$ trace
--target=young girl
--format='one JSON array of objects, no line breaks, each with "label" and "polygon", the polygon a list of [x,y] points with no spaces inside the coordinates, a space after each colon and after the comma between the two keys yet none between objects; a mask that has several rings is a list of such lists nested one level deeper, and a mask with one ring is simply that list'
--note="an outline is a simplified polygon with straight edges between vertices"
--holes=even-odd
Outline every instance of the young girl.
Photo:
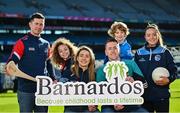
[{"label": "young girl", "polygon": [[73,63],[73,58],[75,54],[75,52],[77,49],[78,48],[74,46],[73,43],[68,40],[64,38],[60,38],[56,40],[52,45],[52,49],[51,54],[52,52],[51,61],[52,63],[56,69],[55,68],[56,74],[56,79],[59,81],[64,83],[68,81],[72,81],[70,80],[73,79],[71,70],[71,66]]},{"label": "young girl", "polygon": [[[135,60],[142,72],[148,84],[148,88],[145,90],[144,95],[144,102],[143,106],[150,112],[152,112],[156,111],[156,113],[161,112],[169,112],[169,96],[170,98],[169,87],[170,83],[174,81],[177,75],[177,69],[176,67],[172,56],[168,49],[163,46],[163,42],[162,37],[157,25],[153,24],[149,24],[146,29],[145,32],[145,38],[146,42],[145,46],[137,50],[136,54],[135,55]],[[161,80],[158,80],[154,82],[152,79],[152,73],[155,68],[159,67],[163,67],[167,69],[171,75],[168,77],[161,76]]]},{"label": "young girl", "polygon": [[[78,50],[76,55],[75,56],[74,60],[74,65],[72,67],[72,71],[74,76],[76,76],[76,81],[80,82],[84,82],[87,83],[91,81],[95,81],[95,59],[94,54],[90,48],[86,46],[80,46]],[[90,105],[86,106],[66,106],[65,108],[65,112],[72,112],[70,113],[75,112],[98,112],[97,107],[96,105]]]}]

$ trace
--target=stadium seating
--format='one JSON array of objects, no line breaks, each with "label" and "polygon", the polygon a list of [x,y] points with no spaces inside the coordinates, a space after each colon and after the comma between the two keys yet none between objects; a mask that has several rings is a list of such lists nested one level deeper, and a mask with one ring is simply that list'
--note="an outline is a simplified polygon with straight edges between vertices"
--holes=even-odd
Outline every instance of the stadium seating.
[{"label": "stadium seating", "polygon": [[[53,1],[45,0],[0,0],[0,19],[15,18],[15,20],[7,21],[5,22],[0,20],[0,30],[10,30],[6,33],[0,33],[0,45],[8,46],[12,46],[18,38],[22,37],[25,34],[14,33],[13,30],[16,29],[16,30],[21,29],[19,30],[27,29],[27,17],[36,11],[41,12],[45,15],[48,20],[45,24],[48,24],[47,30],[51,30],[52,34],[44,34],[43,37],[52,43],[59,37],[66,37],[78,45],[84,44],[94,46],[102,46],[108,37],[107,32],[109,28],[113,21],[122,21],[126,23],[130,29],[130,34],[127,39],[134,49],[138,48],[144,44],[144,30],[148,22],[152,22],[159,23],[160,30],[163,30],[162,34],[166,45],[171,46],[175,46],[180,45],[180,40],[179,36],[180,32],[180,18],[180,1],[178,0],[121,0],[58,0],[51,0]],[[68,33],[62,34],[54,34],[55,30],[63,30],[68,31]],[[98,58],[103,58],[103,52],[99,52],[101,53],[96,53]],[[25,18],[22,23],[21,18]]]},{"label": "stadium seating", "polygon": [[180,6],[180,2],[177,0],[145,0],[147,1],[141,0],[104,0],[106,1],[98,0],[55,0],[51,1],[47,0],[1,0],[0,5],[0,13],[21,14],[25,15],[29,15],[37,11],[44,13],[45,15],[52,16],[75,16],[94,17],[98,17],[111,18],[117,20],[117,19],[121,19],[125,21],[145,21],[149,20],[160,21],[175,21],[179,22],[180,21],[179,17],[180,13],[180,10],[178,10]]}]

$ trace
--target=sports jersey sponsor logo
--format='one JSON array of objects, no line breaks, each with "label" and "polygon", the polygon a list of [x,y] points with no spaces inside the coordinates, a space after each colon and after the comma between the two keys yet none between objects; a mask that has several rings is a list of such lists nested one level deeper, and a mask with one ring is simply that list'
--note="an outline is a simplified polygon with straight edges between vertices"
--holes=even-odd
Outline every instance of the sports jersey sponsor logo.
[{"label": "sports jersey sponsor logo", "polygon": [[33,47],[29,47],[28,50],[31,51],[35,51],[35,48]]},{"label": "sports jersey sponsor logo", "polygon": [[160,55],[155,55],[154,59],[156,60],[154,61],[160,61],[161,57]]}]

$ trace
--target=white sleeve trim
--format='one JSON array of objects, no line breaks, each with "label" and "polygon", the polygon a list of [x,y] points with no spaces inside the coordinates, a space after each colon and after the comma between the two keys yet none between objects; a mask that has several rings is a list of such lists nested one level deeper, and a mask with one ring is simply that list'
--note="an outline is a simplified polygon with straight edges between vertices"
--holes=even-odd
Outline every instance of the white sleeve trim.
[{"label": "white sleeve trim", "polygon": [[13,54],[15,54],[18,58],[20,61],[20,57],[18,53],[17,52],[13,52]]}]

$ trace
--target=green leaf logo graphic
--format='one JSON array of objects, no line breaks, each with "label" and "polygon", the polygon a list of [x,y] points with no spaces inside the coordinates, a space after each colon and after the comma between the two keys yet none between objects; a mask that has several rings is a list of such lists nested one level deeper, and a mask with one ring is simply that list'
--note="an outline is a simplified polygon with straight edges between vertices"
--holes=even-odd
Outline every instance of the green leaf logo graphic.
[{"label": "green leaf logo graphic", "polygon": [[128,68],[124,62],[116,61],[110,61],[112,62],[108,62],[104,68],[104,71],[106,75],[106,79],[109,81],[116,77],[119,77],[120,80],[125,80],[126,76],[127,71],[128,73]]},{"label": "green leaf logo graphic", "polygon": [[107,75],[109,78],[110,80],[113,74],[113,69],[112,69],[114,65],[115,64],[108,64],[108,65],[105,69],[107,73]]}]

